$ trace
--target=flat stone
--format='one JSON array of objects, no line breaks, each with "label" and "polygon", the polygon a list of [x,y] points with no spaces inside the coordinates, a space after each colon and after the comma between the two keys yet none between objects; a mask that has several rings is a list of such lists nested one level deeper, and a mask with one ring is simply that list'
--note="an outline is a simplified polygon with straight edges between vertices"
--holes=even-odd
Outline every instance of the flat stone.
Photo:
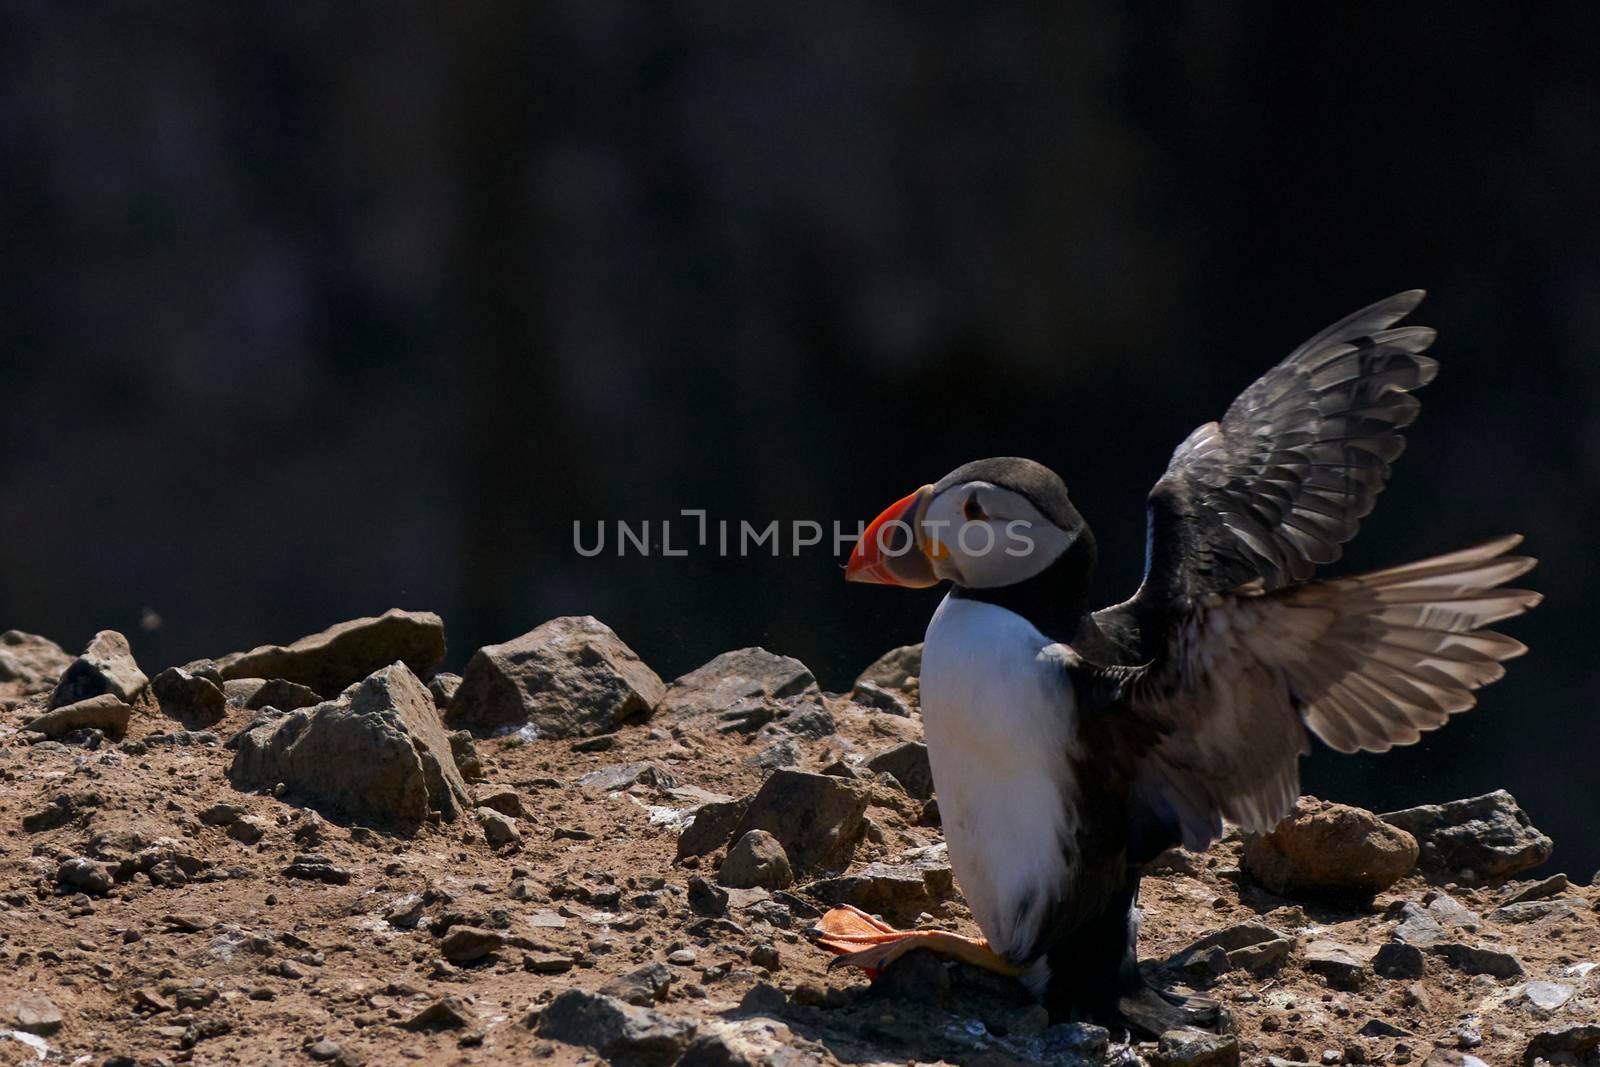
[{"label": "flat stone", "polygon": [[301,880],[318,881],[335,885],[346,885],[351,879],[351,872],[334,864],[330,858],[317,854],[302,854],[297,856],[281,871],[284,876]]},{"label": "flat stone", "polygon": [[1556,1011],[1567,1003],[1575,993],[1574,987],[1565,984],[1545,981],[1536,981],[1525,984],[1521,995],[1535,1011],[1547,1013]]},{"label": "flat stone", "polygon": [[648,1007],[667,998],[674,979],[671,969],[662,963],[651,963],[612,979],[601,988],[601,993],[635,1006]]},{"label": "flat stone", "polygon": [[646,761],[603,767],[587,773],[576,780],[579,786],[594,792],[610,792],[621,791],[640,784],[666,790],[675,789],[678,783],[670,772],[658,764]]},{"label": "flat stone", "polygon": [[1446,931],[1440,922],[1424,908],[1414,903],[1405,902],[1399,912],[1399,920],[1391,935],[1397,940],[1419,948],[1428,948],[1446,939]]},{"label": "flat stone", "polygon": [[806,889],[808,895],[829,905],[848,904],[872,913],[910,917],[927,910],[953,893],[953,877],[949,864],[942,862],[899,863],[871,863],[857,871],[811,883]]},{"label": "flat stone", "polygon": [[211,826],[225,827],[236,821],[247,813],[247,809],[239,805],[221,802],[210,805],[201,811],[198,817],[202,823]]},{"label": "flat stone", "polygon": [[429,694],[413,673],[401,662],[378,671],[334,700],[277,715],[266,712],[227,743],[236,750],[228,778],[239,789],[272,789],[281,783],[295,799],[324,811],[343,813],[355,821],[415,832],[434,810],[451,820],[464,812],[470,800]]},{"label": "flat stone", "polygon": [[522,835],[515,819],[497,810],[486,807],[480,807],[475,810],[475,815],[484,832],[485,838],[490,847],[497,850],[504,847],[521,843]]},{"label": "flat stone", "polygon": [[1544,1031],[1534,1036],[1523,1053],[1523,1065],[1531,1067],[1540,1059],[1556,1063],[1590,1063],[1600,1057],[1600,1023],[1582,1023]]},{"label": "flat stone", "polygon": [[190,730],[201,729],[214,725],[226,716],[227,704],[223,689],[210,679],[193,673],[181,667],[171,667],[157,675],[149,684],[163,714],[178,721]]},{"label": "flat stone", "polygon": [[507,785],[485,785],[476,789],[474,793],[476,805],[481,808],[488,808],[513,818],[521,818],[525,813],[521,795],[514,787]]},{"label": "flat stone", "polygon": [[509,642],[481,647],[469,662],[444,718],[451,727],[487,730],[527,726],[546,738],[582,737],[611,732],[623,722],[649,716],[666,689],[660,678],[608,627],[589,615],[556,618]]},{"label": "flat stone", "polygon": [[1305,947],[1303,965],[1307,971],[1323,976],[1333,988],[1352,991],[1360,988],[1367,969],[1368,953],[1357,947],[1329,941],[1313,941]]},{"label": "flat stone", "polygon": [[245,815],[235,820],[228,825],[226,831],[228,836],[235,841],[248,845],[253,845],[261,841],[268,830],[268,825],[265,821],[253,816]]},{"label": "flat stone", "polygon": [[57,880],[60,884],[83,890],[87,893],[99,895],[109,892],[114,884],[112,873],[106,864],[84,857],[71,857],[61,863],[57,872]]},{"label": "flat stone", "polygon": [[106,694],[112,695],[125,704],[132,704],[148,684],[148,679],[135,662],[127,639],[117,631],[105,630],[97,633],[82,654],[66,667],[52,692],[49,703],[51,708],[58,708]]},{"label": "flat stone", "polygon": [[1461,880],[1464,872],[1473,879],[1492,882],[1502,880],[1546,862],[1553,848],[1551,840],[1532,826],[1530,819],[1508,792],[1501,790],[1482,796],[1384,813],[1383,820],[1413,835],[1420,845],[1419,867],[1426,875],[1445,880]]},{"label": "flat stone", "polygon": [[861,783],[823,775],[786,769],[773,772],[755,795],[733,833],[738,838],[754,828],[764,830],[776,837],[796,871],[843,866],[866,830],[864,816],[871,792]]},{"label": "flat stone", "polygon": [[1512,953],[1486,946],[1469,945],[1458,942],[1445,942],[1430,947],[1430,953],[1440,957],[1451,967],[1468,974],[1484,974],[1502,978],[1520,977],[1524,972],[1524,967]]},{"label": "flat stone", "polygon": [[1563,873],[1557,873],[1525,887],[1509,896],[1502,906],[1531,902],[1557,896],[1567,891],[1570,885],[1567,875]]},{"label": "flat stone", "polygon": [[58,738],[79,729],[97,729],[116,740],[125,736],[133,709],[117,695],[106,693],[56,707],[25,723],[22,729],[43,734],[51,738]]},{"label": "flat stone", "polygon": [[1214,1034],[1191,1027],[1168,1031],[1161,1035],[1151,1062],[1156,1067],[1239,1067],[1240,1051],[1237,1039],[1231,1035]]},{"label": "flat stone", "polygon": [[1296,809],[1269,834],[1246,836],[1243,855],[1243,869],[1257,883],[1278,895],[1347,899],[1369,899],[1409,873],[1417,863],[1418,845],[1409,834],[1390,826],[1368,811],[1307,796],[1299,798]]},{"label": "flat stone", "polygon": [[524,969],[532,973],[549,974],[558,974],[567,972],[573,967],[573,961],[570,957],[554,953],[537,952],[524,955],[522,961]]},{"label": "flat stone", "polygon": [[781,843],[771,833],[754,828],[744,833],[726,855],[717,878],[722,885],[738,888],[786,889],[793,883],[794,877],[789,860]]},{"label": "flat stone", "polygon": [[898,692],[887,689],[868,681],[858,681],[852,689],[849,698],[852,703],[884,713],[903,718],[909,718],[911,714],[911,707],[907,700]]},{"label": "flat stone", "polygon": [[1372,966],[1375,973],[1387,979],[1414,979],[1423,977],[1425,970],[1425,962],[1422,950],[1415,945],[1399,941],[1392,941],[1381,946],[1373,957]]},{"label": "flat stone", "polygon": [[320,694],[335,694],[392,664],[402,662],[419,678],[429,677],[444,658],[446,648],[443,622],[437,614],[392,609],[381,616],[347,620],[285,646],[269,645],[223,657],[216,662],[225,679],[256,678],[285,680],[308,688]]},{"label": "flat stone", "polygon": [[1512,924],[1533,922],[1548,918],[1568,919],[1576,915],[1586,904],[1579,898],[1559,898],[1551,900],[1538,900],[1504,905],[1489,913],[1489,918],[1493,921]]},{"label": "flat stone", "polygon": [[684,1052],[696,1028],[693,1023],[660,1015],[601,994],[573,989],[561,994],[540,1012],[537,1028],[538,1036],[593,1049],[611,1062],[649,1067],[669,1067]]},{"label": "flat stone", "polygon": [[677,844],[677,859],[709,853],[728,845],[734,831],[742,821],[750,802],[750,797],[737,800],[705,803],[694,809],[691,819],[680,834]]},{"label": "flat stone", "polygon": [[16,1029],[43,1037],[50,1037],[63,1027],[63,1016],[61,1010],[48,998],[38,993],[21,997],[9,1005],[7,1012]]},{"label": "flat stone", "polygon": [[697,914],[712,918],[720,918],[727,913],[730,897],[728,891],[713,884],[700,875],[695,875],[690,878],[687,889],[686,900],[691,910]]},{"label": "flat stone", "polygon": [[475,962],[496,952],[505,945],[505,936],[495,931],[471,926],[455,925],[446,932],[440,943],[441,954],[452,963],[459,965]]},{"label": "flat stone", "polygon": [[865,765],[870,770],[892,774],[907,794],[919,800],[927,800],[933,795],[934,784],[925,743],[908,741],[875,755]]},{"label": "flat stone", "polygon": [[820,729],[831,729],[831,719],[824,708],[821,692],[812,673],[798,660],[753,647],[727,652],[672,682],[658,706],[657,714],[668,721],[731,733],[754,733],[773,721],[783,724],[803,719],[803,728],[794,732],[811,737]]},{"label": "flat stone", "polygon": [[448,996],[434,1002],[414,1015],[402,1025],[407,1029],[417,1031],[423,1030],[460,1029],[475,1026],[478,1021],[464,998],[457,996]]},{"label": "flat stone", "polygon": [[54,642],[44,637],[15,630],[0,632],[0,708],[51,691],[62,674],[73,661],[73,657]]},{"label": "flat stone", "polygon": [[324,699],[318,692],[305,685],[280,678],[271,678],[261,682],[243,702],[245,707],[254,710],[270,707],[285,711],[314,706]]}]

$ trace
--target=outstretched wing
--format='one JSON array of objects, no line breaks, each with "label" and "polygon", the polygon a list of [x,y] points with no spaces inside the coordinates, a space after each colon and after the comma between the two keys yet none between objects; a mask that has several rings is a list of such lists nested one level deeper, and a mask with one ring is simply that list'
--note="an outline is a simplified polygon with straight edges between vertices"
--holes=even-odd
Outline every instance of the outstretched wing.
[{"label": "outstretched wing", "polygon": [[1311,576],[1316,565],[1334,561],[1372,507],[1405,443],[1399,432],[1414,420],[1420,405],[1409,393],[1433,380],[1438,365],[1423,354],[1436,335],[1426,327],[1391,328],[1422,301],[1423,291],[1401,293],[1354,313],[1308,340],[1236,398],[1221,420],[1200,426],[1179,446],[1148,500],[1148,562],[1144,582],[1129,607],[1141,614],[1259,579],[1268,591]]},{"label": "outstretched wing", "polygon": [[1520,641],[1479,628],[1522,613],[1540,602],[1539,593],[1498,587],[1534,567],[1533,558],[1506,555],[1522,538],[1508,537],[1455,553],[1367,574],[1270,590],[1260,580],[1228,593],[1210,593],[1194,601],[1175,628],[1170,653],[1142,668],[1111,668],[1104,680],[1117,686],[1120,707],[1131,719],[1162,733],[1138,758],[1134,794],[1144,810],[1177,832],[1186,848],[1202,849],[1221,834],[1224,819],[1250,832],[1266,832],[1291,810],[1299,793],[1298,757],[1308,751],[1308,731],[1341,752],[1380,751],[1410,743],[1476,703],[1473,691],[1503,676],[1502,662],[1526,651]]}]

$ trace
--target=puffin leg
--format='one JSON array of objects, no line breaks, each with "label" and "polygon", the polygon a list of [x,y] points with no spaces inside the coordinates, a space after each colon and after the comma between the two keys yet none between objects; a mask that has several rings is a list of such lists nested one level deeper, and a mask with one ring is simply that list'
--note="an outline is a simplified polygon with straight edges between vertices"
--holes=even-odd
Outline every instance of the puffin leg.
[{"label": "puffin leg", "polygon": [[816,928],[817,943],[838,955],[830,964],[830,969],[841,965],[860,967],[873,977],[891,962],[913,949],[922,949],[999,974],[1015,977],[1026,971],[989,948],[986,940],[935,930],[922,931],[897,929],[852,906],[846,905],[829,910],[819,921]]}]

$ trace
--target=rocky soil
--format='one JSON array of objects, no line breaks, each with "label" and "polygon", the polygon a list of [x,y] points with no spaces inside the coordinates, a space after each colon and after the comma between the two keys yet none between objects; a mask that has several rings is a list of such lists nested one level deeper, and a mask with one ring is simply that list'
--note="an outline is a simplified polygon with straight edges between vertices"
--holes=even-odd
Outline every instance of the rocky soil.
[{"label": "rocky soil", "polygon": [[1052,1026],[1012,983],[912,952],[871,985],[860,973],[832,970],[806,931],[825,907],[848,902],[897,922],[975,932],[945,858],[917,709],[918,649],[897,649],[869,668],[849,695],[823,694],[804,664],[760,649],[734,650],[667,684],[598,621],[564,618],[474,655],[461,678],[437,672],[446,650],[443,622],[428,613],[389,612],[300,640],[146,674],[120,635],[104,631],[77,657],[27,633],[0,639],[0,1063],[591,1063],[709,1065],[946,1062],[956,1064],[1600,1064],[1600,891],[1558,875],[1529,881],[1551,846],[1505,793],[1381,816],[1310,799],[1271,836],[1162,857],[1144,884],[1142,952],[1155,979],[1208,993],[1230,1009],[1232,1033],[1171,1032],[1151,1042],[1081,1024]]}]

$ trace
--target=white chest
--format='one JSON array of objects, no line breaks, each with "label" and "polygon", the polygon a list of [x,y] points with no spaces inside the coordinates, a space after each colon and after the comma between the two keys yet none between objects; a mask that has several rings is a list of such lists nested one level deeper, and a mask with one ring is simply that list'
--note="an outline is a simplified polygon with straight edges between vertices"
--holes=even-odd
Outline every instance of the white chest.
[{"label": "white chest", "polygon": [[1068,753],[1077,738],[1071,687],[1065,683],[1049,640],[1022,617],[996,606],[948,596],[932,618],[925,639],[920,690],[929,756],[954,874],[981,929],[996,950],[1018,958],[1027,952],[1051,903],[1070,889],[1077,794]]}]

